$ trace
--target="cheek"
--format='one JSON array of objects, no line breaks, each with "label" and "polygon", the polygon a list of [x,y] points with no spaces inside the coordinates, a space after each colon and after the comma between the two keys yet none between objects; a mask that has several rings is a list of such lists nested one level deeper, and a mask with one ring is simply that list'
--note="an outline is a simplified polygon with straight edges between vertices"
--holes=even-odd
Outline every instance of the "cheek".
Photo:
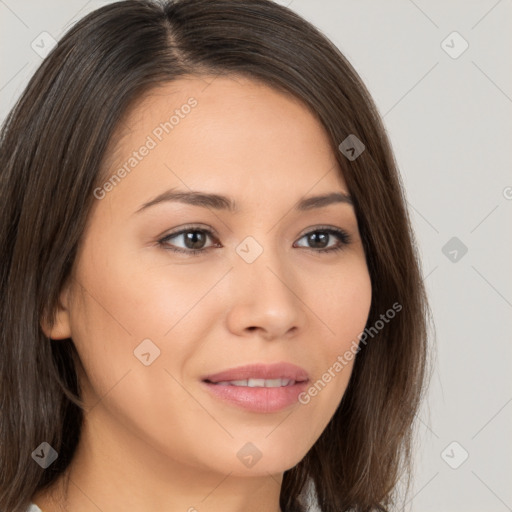
[{"label": "cheek", "polygon": [[351,345],[353,340],[358,341],[359,334],[364,330],[369,314],[372,297],[372,290],[371,281],[365,261],[360,258],[354,260],[342,270],[336,278],[331,281],[326,292],[322,297],[323,310],[326,315],[325,323],[329,326],[331,335],[326,337],[326,353],[329,352],[332,360],[333,352],[337,355],[341,354]]},{"label": "cheek", "polygon": [[145,264],[143,256],[133,248],[114,238],[114,233],[111,237],[91,236],[77,265],[77,280],[82,293],[81,302],[76,304],[78,331],[86,329],[91,339],[102,339],[112,344],[121,343],[125,346],[136,346],[136,342],[148,338],[162,338],[186,313],[201,296],[200,283],[194,281],[190,272],[186,274],[178,267],[172,272],[173,278],[169,279],[171,272],[165,265],[153,266]]},{"label": "cheek", "polygon": [[[197,417],[197,423],[203,425],[209,419],[180,383],[183,382],[182,368],[195,349],[186,335],[187,319],[179,321],[190,308],[189,303],[202,296],[184,282],[179,286],[155,277],[162,274],[162,270],[136,270],[128,258],[103,258],[99,250],[86,253],[78,264],[77,281],[81,283],[72,305],[72,331],[73,339],[85,370],[82,383],[83,397],[90,407],[89,419],[97,424],[112,425],[131,425],[142,438],[146,432],[154,443],[174,454],[180,454],[184,461],[193,451],[193,446],[184,442],[187,420]],[[176,439],[169,435],[169,431],[176,432]],[[149,359],[143,356],[149,352]]]},{"label": "cheek", "polygon": [[[121,406],[126,396],[134,400],[143,395],[160,398],[160,391],[165,395],[174,384],[166,369],[181,382],[184,367],[197,348],[193,340],[203,340],[205,327],[216,317],[213,310],[221,302],[203,298],[215,282],[230,266],[199,272],[191,265],[172,265],[143,258],[139,252],[115,239],[115,232],[106,237],[99,235],[86,239],[83,252],[76,264],[77,292],[74,297],[71,319],[72,337],[86,371],[88,389],[96,399],[106,393],[130,372],[120,387],[131,386],[128,381],[136,380],[138,386],[119,397]],[[148,366],[144,366],[144,359],[152,361]]]},{"label": "cheek", "polygon": [[320,434],[330,420],[343,396],[348,385],[359,347],[359,337],[366,325],[371,304],[372,290],[370,277],[364,261],[355,259],[343,271],[338,273],[330,282],[318,303],[321,319],[327,327],[321,343],[317,347],[315,374],[308,388],[298,400],[311,415],[315,415],[318,419],[314,436]]}]

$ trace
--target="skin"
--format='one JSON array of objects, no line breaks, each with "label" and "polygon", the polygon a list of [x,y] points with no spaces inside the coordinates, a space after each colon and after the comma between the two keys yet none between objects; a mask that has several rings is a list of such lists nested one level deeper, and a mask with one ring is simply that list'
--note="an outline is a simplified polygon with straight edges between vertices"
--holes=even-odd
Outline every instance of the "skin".
[{"label": "skin", "polygon": [[[234,512],[279,511],[279,496],[283,473],[302,459],[328,424],[348,386],[353,360],[307,405],[296,403],[277,413],[254,413],[220,401],[203,390],[201,376],[248,363],[290,362],[305,368],[314,383],[348,348],[365,326],[371,303],[371,284],[353,206],[343,202],[299,213],[292,208],[301,198],[336,191],[349,193],[322,125],[300,101],[257,82],[239,77],[186,77],[147,93],[128,114],[115,146],[109,152],[106,176],[111,176],[169,115],[193,96],[198,103],[104,198],[95,201],[74,267],[73,276],[63,290],[54,326],[42,326],[48,336],[55,340],[72,337],[84,367],[80,379],[87,410],[78,449],[69,469],[70,480],[64,509],[79,512],[103,510]],[[241,209],[238,213],[175,202],[162,202],[136,213],[142,206],[172,187],[229,195]],[[211,248],[198,255],[176,254],[157,241],[187,224],[214,230],[219,237],[206,238],[202,246]],[[305,235],[325,225],[346,231],[352,240],[340,251],[322,254]],[[62,509],[55,503],[64,503],[62,480],[33,499],[45,512]],[[161,354],[147,367],[134,356],[134,349],[147,337],[159,348]],[[264,251],[249,264],[235,250],[248,235],[254,238]],[[249,441],[261,452],[261,459],[248,469],[236,454]],[[187,250],[184,235],[166,242]],[[341,241],[332,234],[323,246],[337,246]]]}]

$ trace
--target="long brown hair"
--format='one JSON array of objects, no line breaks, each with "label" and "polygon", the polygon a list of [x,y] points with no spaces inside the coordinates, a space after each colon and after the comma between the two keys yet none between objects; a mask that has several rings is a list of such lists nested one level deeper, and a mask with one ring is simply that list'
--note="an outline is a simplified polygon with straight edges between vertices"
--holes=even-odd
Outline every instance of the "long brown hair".
[{"label": "long brown hair", "polygon": [[[428,374],[428,320],[430,315],[401,182],[389,142],[372,97],[347,59],[320,31],[292,11],[268,0],[128,0],[107,5],[89,14],[68,31],[38,69],[3,125],[0,142],[0,251],[1,321],[0,509],[5,512],[23,512],[33,495],[56,480],[68,466],[78,443],[83,415],[76,366],[80,362],[71,339],[57,342],[46,339],[40,327],[43,317],[51,324],[61,288],[69,276],[94,197],[93,190],[101,181],[100,170],[114,133],[129,108],[151,88],[186,75],[198,76],[224,74],[246,76],[299,98],[324,125],[354,203],[373,290],[367,327],[372,327],[395,302],[402,311],[360,347],[349,384],[339,406],[324,432],[302,461],[285,472],[279,501],[284,512],[305,510],[299,499],[308,485],[313,483],[321,512],[385,510],[395,503],[394,493],[401,475],[411,476],[414,418],[425,392]],[[31,453],[44,440],[60,454],[54,464],[44,470],[31,460]],[[356,158],[349,158],[338,146],[352,134],[364,144],[364,151]]]}]

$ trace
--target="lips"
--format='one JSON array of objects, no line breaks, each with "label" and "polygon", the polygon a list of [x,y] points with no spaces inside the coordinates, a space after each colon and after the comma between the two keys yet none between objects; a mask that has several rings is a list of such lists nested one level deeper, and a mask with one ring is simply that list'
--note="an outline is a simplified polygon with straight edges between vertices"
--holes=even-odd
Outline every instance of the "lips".
[{"label": "lips", "polygon": [[266,379],[249,378],[249,379],[240,380],[220,381],[213,384],[221,386],[225,386],[252,387],[263,387],[272,388],[283,387],[293,385],[297,382],[295,380],[278,378],[276,379]]},{"label": "lips", "polygon": [[269,365],[255,364],[229,369],[218,373],[207,375],[202,378],[202,385],[212,396],[235,407],[258,413],[268,413],[277,412],[297,403],[299,394],[306,389],[309,379],[307,372],[301,367],[288,363],[278,363]]},{"label": "lips", "polygon": [[253,380],[274,380],[279,379],[297,382],[303,382],[308,380],[308,373],[302,368],[290,363],[277,363],[269,365],[259,364],[254,364],[237,367],[203,377],[202,380],[214,384],[222,382],[244,381]]}]

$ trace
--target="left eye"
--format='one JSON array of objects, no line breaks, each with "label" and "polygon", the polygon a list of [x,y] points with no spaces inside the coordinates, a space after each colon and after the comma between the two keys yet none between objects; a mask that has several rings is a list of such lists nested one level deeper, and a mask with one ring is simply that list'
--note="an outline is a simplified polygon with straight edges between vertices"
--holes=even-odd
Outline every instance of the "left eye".
[{"label": "left eye", "polygon": [[[317,252],[328,252],[340,250],[350,243],[350,237],[348,233],[340,229],[328,228],[317,228],[316,230],[308,232],[300,238],[307,238],[308,242],[314,246],[308,249],[313,249]],[[328,242],[331,237],[338,237],[339,243],[333,246],[328,246]]]},{"label": "left eye", "polygon": [[[157,242],[166,249],[174,252],[192,255],[206,252],[209,249],[216,247],[221,247],[220,242],[208,247],[204,247],[208,238],[215,239],[214,233],[208,229],[200,228],[187,228],[178,232],[167,235]],[[300,245],[293,247],[302,247],[317,252],[331,252],[340,250],[350,243],[350,237],[348,233],[342,230],[329,227],[318,228],[303,235],[299,240],[305,239],[313,246],[307,247]],[[168,243],[172,240],[177,239],[183,236],[184,247],[178,247],[174,244]],[[333,246],[328,244],[332,236],[338,238],[338,243]]]}]

